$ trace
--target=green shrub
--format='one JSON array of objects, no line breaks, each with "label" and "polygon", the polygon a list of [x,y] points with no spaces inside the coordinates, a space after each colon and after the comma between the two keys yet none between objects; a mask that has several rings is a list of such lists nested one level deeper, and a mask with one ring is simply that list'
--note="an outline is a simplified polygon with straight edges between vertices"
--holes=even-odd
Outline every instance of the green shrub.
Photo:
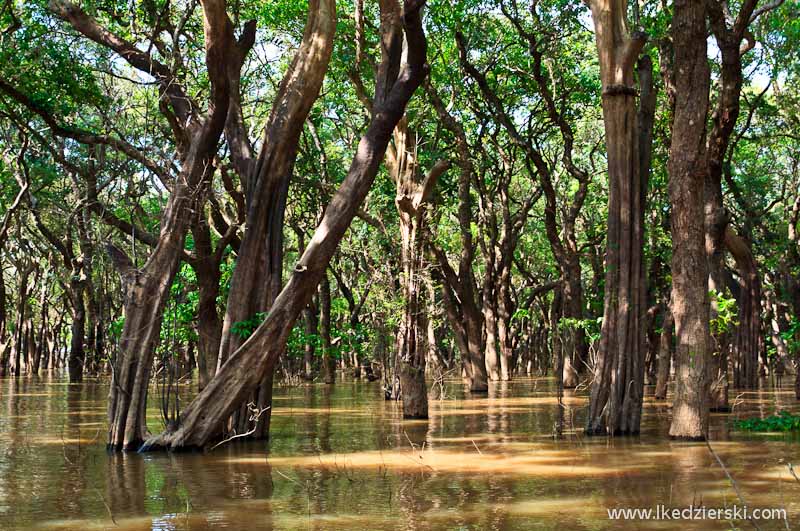
[{"label": "green shrub", "polygon": [[757,432],[779,432],[800,431],[800,416],[794,415],[786,411],[781,411],[778,415],[762,418],[751,418],[742,420],[735,422],[735,426],[738,430]]}]

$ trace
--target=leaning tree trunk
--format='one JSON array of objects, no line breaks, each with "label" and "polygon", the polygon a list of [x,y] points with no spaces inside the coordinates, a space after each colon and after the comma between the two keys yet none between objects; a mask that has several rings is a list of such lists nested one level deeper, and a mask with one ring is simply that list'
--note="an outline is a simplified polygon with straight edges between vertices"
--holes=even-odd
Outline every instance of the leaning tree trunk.
[{"label": "leaning tree trunk", "polygon": [[626,3],[613,0],[596,0],[591,4],[601,68],[604,119],[608,156],[609,190],[604,313],[598,357],[595,366],[586,434],[606,433],[611,435],[639,433],[644,385],[646,293],[643,253],[644,239],[644,213],[656,96],[653,90],[652,63],[647,55],[641,58],[638,69],[641,98],[640,110],[637,117],[634,66],[645,41],[643,33],[629,36],[626,18]]},{"label": "leaning tree trunk", "polygon": [[148,435],[145,418],[145,413],[151,368],[160,333],[164,308],[170,295],[170,288],[179,267],[189,221],[193,212],[203,205],[205,190],[213,170],[213,160],[224,127],[229,101],[229,87],[226,59],[236,45],[233,34],[233,28],[223,0],[203,0],[206,64],[211,82],[211,101],[207,116],[187,125],[188,143],[185,157],[181,162],[181,171],[174,183],[162,218],[161,229],[156,246],[144,266],[138,269],[123,252],[109,245],[108,251],[122,279],[124,290],[124,311],[125,321],[119,344],[120,351],[114,364],[108,409],[109,421],[108,448],[116,450],[138,449]]},{"label": "leaning tree trunk", "polygon": [[676,382],[672,421],[669,432],[672,437],[687,439],[705,439],[708,427],[709,397],[708,361],[709,351],[709,301],[707,288],[708,270],[705,247],[703,195],[706,170],[705,155],[705,130],[709,101],[710,71],[707,58],[707,34],[704,3],[691,0],[675,0],[672,33],[675,52],[675,108],[672,138],[668,165],[671,212],[671,232],[673,245],[672,270],[673,281],[671,303],[676,329]]},{"label": "leaning tree trunk", "polygon": [[241,347],[222,366],[213,380],[185,409],[178,423],[147,442],[143,449],[201,447],[220,434],[220,426],[258,386],[275,366],[298,316],[313,296],[339,243],[372,185],[386,151],[392,132],[404,114],[406,105],[427,74],[426,43],[420,11],[425,3],[406,0],[403,17],[399,12],[399,6],[392,0],[381,0],[382,37],[386,40],[401,32],[397,29],[402,23],[407,39],[406,64],[400,69],[401,44],[382,46],[384,59],[379,67],[373,116],[366,132],[360,141],[347,176],[327,206],[321,222],[283,289],[276,299],[264,321]]}]

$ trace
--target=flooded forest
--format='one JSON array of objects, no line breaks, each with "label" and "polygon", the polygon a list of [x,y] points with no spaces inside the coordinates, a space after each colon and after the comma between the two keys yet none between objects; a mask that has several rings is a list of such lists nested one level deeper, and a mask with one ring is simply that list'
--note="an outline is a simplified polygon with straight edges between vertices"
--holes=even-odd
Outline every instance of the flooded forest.
[{"label": "flooded forest", "polygon": [[657,530],[800,529],[800,56],[800,0],[0,0],[0,530]]}]

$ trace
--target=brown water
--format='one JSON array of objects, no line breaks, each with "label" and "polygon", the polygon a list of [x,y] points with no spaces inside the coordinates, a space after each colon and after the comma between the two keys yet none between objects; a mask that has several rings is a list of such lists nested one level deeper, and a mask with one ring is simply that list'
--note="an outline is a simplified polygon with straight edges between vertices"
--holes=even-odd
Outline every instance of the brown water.
[{"label": "brown water", "polygon": [[[706,521],[610,521],[607,508],[703,505],[709,507],[741,505],[731,483],[705,444],[672,443],[666,436],[669,420],[666,405],[647,400],[641,438],[585,438],[580,432],[587,402],[583,393],[565,398],[567,429],[562,440],[553,438],[557,408],[551,379],[520,380],[492,387],[489,397],[470,398],[458,381],[449,383],[444,400],[431,401],[431,421],[402,421],[397,403],[383,401],[379,385],[344,381],[331,388],[320,385],[276,389],[271,444],[232,444],[205,454],[106,454],[105,446],[107,382],[93,381],[77,386],[48,379],[0,379],[0,529],[339,529],[343,530],[404,529],[560,529],[752,529],[750,522]],[[713,447],[738,485],[739,492],[750,507],[786,508],[789,520],[759,521],[760,529],[800,528],[800,483],[791,476],[787,463],[800,463],[800,440],[776,435],[747,435],[730,430],[731,418],[774,413],[776,406],[800,411],[790,388],[752,393],[736,394],[734,414],[712,416]],[[160,415],[155,408],[148,414],[152,430],[159,429]]]}]

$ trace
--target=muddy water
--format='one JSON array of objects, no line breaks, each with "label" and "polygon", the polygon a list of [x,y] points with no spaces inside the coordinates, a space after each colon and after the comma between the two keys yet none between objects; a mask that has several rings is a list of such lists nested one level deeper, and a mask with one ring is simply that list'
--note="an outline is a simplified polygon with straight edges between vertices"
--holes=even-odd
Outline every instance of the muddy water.
[{"label": "muddy water", "polygon": [[[444,399],[432,401],[430,422],[403,422],[396,403],[385,402],[377,384],[343,382],[331,388],[320,385],[276,389],[271,444],[233,444],[205,454],[108,455],[104,449],[107,381],[92,381],[74,387],[57,378],[0,380],[0,529],[319,529],[363,530],[384,529],[562,529],[752,529],[751,523],[722,520],[622,521],[609,519],[607,509],[622,507],[728,507],[742,504],[725,473],[705,444],[675,443],[666,438],[669,420],[666,405],[647,399],[642,437],[613,440],[583,437],[580,429],[586,410],[585,392],[567,396],[564,402],[566,424],[563,439],[553,438],[558,410],[551,379],[523,380],[493,386],[488,397],[469,398],[458,381],[448,384]],[[773,413],[777,407],[800,411],[790,388],[749,393],[735,393],[735,413],[712,417],[713,449],[725,464],[748,507],[786,508],[789,520],[759,521],[760,529],[800,528],[800,483],[791,476],[787,463],[800,463],[800,440],[776,435],[746,435],[730,430],[731,418]],[[157,408],[148,413],[152,430],[161,427]]]}]

